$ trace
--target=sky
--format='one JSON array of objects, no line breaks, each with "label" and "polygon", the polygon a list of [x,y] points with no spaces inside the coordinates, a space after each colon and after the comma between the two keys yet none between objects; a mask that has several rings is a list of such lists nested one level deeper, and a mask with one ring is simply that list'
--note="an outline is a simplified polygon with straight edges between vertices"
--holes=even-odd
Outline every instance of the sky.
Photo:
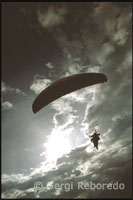
[{"label": "sky", "polygon": [[[72,3],[66,2],[49,3],[45,2],[23,2],[15,3],[3,2],[2,7],[2,108],[2,198],[85,198],[132,197],[132,82],[132,7],[131,3],[121,2],[88,2],[80,3],[76,2]],[[51,84],[60,79],[75,74],[90,72],[103,73],[108,77],[108,82],[84,88],[62,97],[51,103],[37,113],[33,114],[32,107],[33,101],[40,92]],[[79,183],[88,184],[91,182],[95,184],[122,184],[125,188],[111,189],[91,189],[79,188]],[[89,137],[94,131],[95,128],[100,135],[99,150],[95,149],[92,144]],[[36,188],[37,183],[44,187]],[[69,190],[70,183],[75,186]],[[55,184],[60,186],[55,188]]]}]

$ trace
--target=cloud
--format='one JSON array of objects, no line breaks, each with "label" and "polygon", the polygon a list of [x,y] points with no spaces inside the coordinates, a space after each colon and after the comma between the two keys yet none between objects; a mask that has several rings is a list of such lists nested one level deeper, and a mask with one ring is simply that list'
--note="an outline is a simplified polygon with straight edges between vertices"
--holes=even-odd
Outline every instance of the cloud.
[{"label": "cloud", "polygon": [[70,74],[76,74],[80,73],[81,67],[79,64],[75,63],[75,64],[69,66],[68,71],[69,69]]},{"label": "cloud", "polygon": [[100,20],[102,20],[101,27],[109,37],[112,41],[118,45],[123,46],[127,40],[130,32],[130,23],[131,19],[130,12],[128,12],[128,5],[130,8],[130,4],[127,4],[127,8],[126,6],[124,10],[123,8],[123,12],[121,12],[121,7],[116,6],[111,3],[98,3],[95,5],[97,5],[94,11],[94,16],[95,16],[98,23],[100,23]]},{"label": "cloud", "polygon": [[10,199],[23,198],[36,198],[39,196],[35,194],[34,189],[29,189],[25,191],[24,191],[13,189],[14,190],[9,190],[11,191],[7,194],[5,191],[2,196],[4,196],[1,198],[10,198],[8,199],[12,198]]},{"label": "cloud", "polygon": [[[53,167],[49,168],[49,163],[45,162],[38,167],[33,170],[30,174],[26,176],[23,174],[15,174],[10,176],[4,174],[2,177],[2,197],[6,198],[9,197],[11,198],[11,192],[14,198],[15,198],[32,196],[40,198],[48,197],[55,198],[53,197],[62,198],[69,197],[74,198],[76,193],[76,197],[81,197],[85,196],[89,198],[92,197],[107,197],[112,194],[114,198],[115,197],[122,197],[124,194],[124,197],[131,197],[132,193],[131,172],[131,153],[132,149],[130,143],[127,148],[127,140],[121,140],[121,139],[110,144],[107,149],[106,144],[102,143],[98,152],[87,145],[83,145],[79,147],[74,149],[69,153],[59,158]],[[103,184],[110,183],[116,183],[117,181],[125,185],[125,190],[115,190],[111,191],[107,190],[79,190],[77,186],[79,182],[84,183],[88,183],[92,182],[96,184],[99,183]],[[74,187],[71,191],[66,191],[64,186],[61,188],[55,189],[49,186],[51,185],[58,184],[58,185],[65,184],[73,183]],[[45,188],[47,186],[47,190],[44,189],[40,191],[36,192],[34,188],[34,182],[41,182]],[[43,166],[48,169],[46,172]],[[123,173],[126,176],[122,176]],[[89,148],[89,151],[86,149]]]},{"label": "cloud", "polygon": [[[88,69],[89,65],[93,68],[93,66],[97,65],[101,66],[100,71],[103,71],[105,66],[110,65],[111,59],[111,55],[115,54],[117,47],[121,46],[121,47],[125,45],[129,38],[131,33],[131,19],[129,9],[130,11],[130,5],[127,4],[125,9],[122,10],[122,6],[116,6],[111,3],[90,3],[88,11],[84,9],[84,13],[82,6],[80,10],[76,6],[76,10],[75,14],[71,20],[71,31],[67,32],[66,29],[61,29],[60,27],[51,33],[63,49],[63,54],[62,61],[63,71],[63,75],[69,75],[75,73],[79,73],[84,72]],[[72,14],[71,13],[71,9],[68,9],[68,13]]]},{"label": "cloud", "polygon": [[105,129],[110,127],[111,128],[114,124],[112,120],[116,116],[126,117],[126,115],[130,114],[132,104],[131,101],[131,78],[130,74],[131,68],[131,56],[130,52],[127,52],[125,58],[122,63],[116,67],[114,72],[112,69],[112,73],[108,72],[108,68],[107,67],[106,71],[108,78],[108,82],[105,84],[100,85],[98,89],[97,87],[96,90],[94,101],[93,101],[91,106],[88,105],[88,107],[86,111],[85,117],[83,121],[87,123],[88,123],[88,126],[92,132],[92,128],[98,125],[100,126],[101,131],[105,130]]},{"label": "cloud", "polygon": [[61,129],[65,128],[71,124],[75,123],[74,122],[78,117],[72,113],[71,114],[68,110],[67,112],[60,112],[55,114],[53,118],[53,121],[55,125],[55,127],[60,127]]},{"label": "cloud", "polygon": [[10,110],[13,108],[13,103],[9,102],[11,101],[6,101],[4,100],[5,96],[11,94],[15,94],[25,96],[26,94],[24,92],[17,88],[13,88],[9,86],[4,82],[2,80],[2,90],[1,88],[2,92],[2,109],[3,111]]},{"label": "cloud", "polygon": [[50,69],[52,69],[54,66],[50,63],[52,62],[49,62],[45,65]]},{"label": "cloud", "polygon": [[36,75],[32,78],[34,79],[30,86],[30,90],[32,90],[35,94],[39,94],[39,93],[50,85],[51,81],[50,79],[46,79],[45,77],[38,75]]},{"label": "cloud", "polygon": [[13,108],[13,104],[11,102],[7,101],[3,102],[2,103],[2,108],[4,111],[9,110]]},{"label": "cloud", "polygon": [[43,11],[39,10],[37,13],[38,17],[38,20],[40,24],[43,28],[49,28],[60,25],[60,24],[64,23],[64,18],[67,11],[66,11],[65,7],[59,7],[61,8],[50,6],[47,11]]},{"label": "cloud", "polygon": [[[126,5],[124,9],[121,5],[115,5],[112,3],[105,3],[102,2],[98,3],[88,3],[89,5],[88,10],[84,9],[83,5],[80,5],[80,10],[77,3],[75,15],[71,18],[72,13],[71,5],[68,4],[67,9],[67,13],[70,17],[69,27],[67,23],[66,23],[64,28],[59,26],[53,31],[49,28],[50,33],[55,39],[62,50],[62,55],[59,60],[55,58],[54,63],[62,67],[56,68],[58,72],[55,76],[55,71],[53,71],[54,75],[54,78],[58,79],[67,76],[74,74],[86,72],[95,71],[95,66],[99,66],[99,72],[103,72],[107,68],[111,68],[110,66],[115,64],[111,61],[115,59],[115,55],[117,51],[120,52],[119,47],[124,47],[128,41],[130,37],[131,33],[131,16],[130,3]],[[48,11],[53,13],[57,8],[56,6],[51,12],[51,5],[47,11],[43,12],[45,17]],[[62,4],[59,9],[65,10],[67,8]],[[68,30],[71,28],[71,31]],[[116,58],[119,59],[119,56]],[[54,19],[54,17],[51,18]]]},{"label": "cloud", "polygon": [[56,100],[51,104],[53,109],[59,113],[60,112],[67,112],[65,111],[72,112],[73,110],[73,108],[70,102],[69,101],[65,101],[62,97]]},{"label": "cloud", "polygon": [[[117,4],[111,3],[97,2],[95,3],[88,3],[86,8],[81,4],[76,4],[74,15],[70,4],[67,8],[68,19],[69,23],[66,22],[64,7],[56,8],[50,6],[47,11],[38,11],[38,19],[42,28],[47,29],[57,42],[61,50],[61,55],[51,62],[56,66],[60,66],[55,69],[50,62],[46,64],[51,74],[51,79],[47,79],[43,76],[35,76],[30,88],[37,94],[51,83],[51,80],[56,80],[75,73],[94,72],[104,72],[108,77],[108,82],[103,84],[78,91],[65,96],[53,102],[50,107],[56,113],[52,113],[54,126],[48,138],[49,140],[52,136],[52,140],[47,142],[48,151],[39,154],[45,156],[50,155],[54,158],[54,153],[57,153],[59,157],[55,163],[44,162],[35,168],[28,174],[26,180],[24,174],[21,175],[17,174],[10,176],[2,176],[2,196],[5,198],[59,198],[92,198],[97,197],[104,198],[108,198],[109,196],[122,198],[131,197],[132,193],[132,181],[131,183],[132,172],[131,168],[132,164],[132,146],[131,142],[132,138],[131,131],[132,131],[131,120],[131,108],[132,104],[131,97],[131,84],[132,86],[131,67],[132,60],[131,53],[131,3],[125,5],[121,3]],[[126,185],[125,190],[106,191],[92,191],[78,190],[76,186],[78,182],[86,183],[90,181],[104,183],[113,183],[117,181]],[[72,191],[67,192],[63,189],[48,189],[48,191],[43,190],[36,193],[34,189],[34,183],[41,180],[44,186],[57,183],[62,184],[73,182],[75,186]],[[93,148],[93,144],[88,139],[88,137],[84,138],[82,133],[86,131],[89,135],[93,131],[96,126],[101,134],[98,151]],[[64,155],[62,156],[63,144],[65,148]],[[70,139],[71,144],[67,141]],[[66,26],[62,26],[64,22]],[[43,123],[43,118],[40,122]]]},{"label": "cloud", "polygon": [[11,94],[15,94],[13,93],[20,95],[25,95],[25,93],[19,89],[17,88],[12,88],[9,86],[4,82],[2,82],[2,93],[3,95],[11,93]]},{"label": "cloud", "polygon": [[130,23],[131,17],[129,12],[128,16],[127,13],[125,14],[126,13],[122,14],[121,15],[118,19],[117,26],[117,32],[116,30],[112,38],[114,42],[118,43],[117,44],[117,45],[122,46],[125,44],[128,38],[130,31]]},{"label": "cloud", "polygon": [[14,174],[10,175],[4,174],[2,176],[4,181],[3,182],[5,185],[8,181],[9,184],[9,182],[13,182],[16,183],[14,182],[22,183],[28,180],[28,176],[26,176],[22,174]]},{"label": "cloud", "polygon": [[72,106],[72,102],[70,100],[69,102],[70,98],[68,101],[67,102],[65,98],[62,97],[58,99],[51,104],[52,108],[56,111],[55,115],[53,117],[53,122],[56,128],[57,127],[64,128],[71,124],[75,121],[77,117],[76,114],[76,110],[74,110]]}]

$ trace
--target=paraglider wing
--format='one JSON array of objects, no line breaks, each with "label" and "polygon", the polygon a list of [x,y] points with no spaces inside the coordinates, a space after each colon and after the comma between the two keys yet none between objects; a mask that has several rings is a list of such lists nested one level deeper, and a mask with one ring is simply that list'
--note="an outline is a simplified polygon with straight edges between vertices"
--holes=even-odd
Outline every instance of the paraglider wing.
[{"label": "paraglider wing", "polygon": [[59,80],[52,84],[41,92],[36,98],[33,103],[32,108],[33,112],[35,113],[37,112],[45,106],[52,102],[60,97],[61,97],[72,92],[80,89],[85,87],[101,83],[107,82],[107,76],[101,73],[81,73],[83,74],[78,74],[67,77],[64,78]]}]

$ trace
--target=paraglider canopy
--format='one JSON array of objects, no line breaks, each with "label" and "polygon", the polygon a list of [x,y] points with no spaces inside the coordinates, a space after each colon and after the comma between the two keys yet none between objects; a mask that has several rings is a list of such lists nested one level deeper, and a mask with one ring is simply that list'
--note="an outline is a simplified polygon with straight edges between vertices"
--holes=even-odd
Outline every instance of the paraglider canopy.
[{"label": "paraglider canopy", "polygon": [[36,113],[44,107],[55,100],[65,95],[80,89],[85,87],[101,83],[107,82],[107,77],[105,74],[99,73],[81,73],[83,74],[78,74],[66,77],[55,82],[41,92],[36,98],[33,103],[32,108],[33,112]]}]

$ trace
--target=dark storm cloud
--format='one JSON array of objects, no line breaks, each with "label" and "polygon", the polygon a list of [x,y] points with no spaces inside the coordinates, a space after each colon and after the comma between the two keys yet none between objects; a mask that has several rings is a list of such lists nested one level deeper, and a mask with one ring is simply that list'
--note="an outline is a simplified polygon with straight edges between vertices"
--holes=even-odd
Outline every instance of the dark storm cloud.
[{"label": "dark storm cloud", "polygon": [[[68,11],[69,16],[66,18],[64,27],[63,25],[55,28],[51,33],[62,47],[65,53],[62,61],[67,63],[63,66],[67,68],[71,65],[73,61],[78,59],[80,66],[92,64],[94,65],[97,64],[103,65],[106,61],[106,58],[109,54],[114,52],[114,45],[123,46],[127,40],[129,34],[131,15],[131,9],[129,13],[130,5],[127,4],[127,9],[122,10],[113,4],[111,3],[90,3],[88,9],[83,8],[84,5],[80,3],[76,5],[76,11],[75,15],[72,15],[74,5],[64,5],[69,8]],[[83,69],[80,67],[80,71]],[[86,62],[88,59],[88,63]],[[70,30],[71,27],[71,32]]]}]

